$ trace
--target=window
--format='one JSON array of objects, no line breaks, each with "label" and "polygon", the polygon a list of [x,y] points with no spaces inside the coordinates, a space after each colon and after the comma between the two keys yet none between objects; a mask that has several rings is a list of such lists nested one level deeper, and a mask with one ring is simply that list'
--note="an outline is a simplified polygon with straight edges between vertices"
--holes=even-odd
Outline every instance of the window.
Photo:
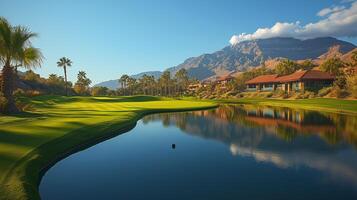
[{"label": "window", "polygon": [[268,88],[272,88],[273,86],[273,84],[271,83],[267,84],[264,84],[264,87]]}]

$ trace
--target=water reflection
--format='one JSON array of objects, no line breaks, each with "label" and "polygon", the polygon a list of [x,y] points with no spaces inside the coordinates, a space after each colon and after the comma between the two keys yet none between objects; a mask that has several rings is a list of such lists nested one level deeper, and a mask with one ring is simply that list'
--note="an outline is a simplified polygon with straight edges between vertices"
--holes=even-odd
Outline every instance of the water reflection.
[{"label": "water reflection", "polygon": [[168,114],[161,114],[151,115],[144,118],[142,122],[147,123],[151,121],[162,121],[164,126],[177,126],[184,132],[188,134],[214,140],[220,141],[226,144],[234,156],[252,157],[258,162],[264,162],[271,163],[281,168],[306,167],[321,171],[329,175],[329,177],[335,180],[346,181],[353,184],[357,187],[357,154],[356,150],[357,144],[357,116],[351,116],[302,110],[295,110],[284,108],[260,107],[248,105],[243,106],[225,105],[221,105],[218,109],[206,111],[199,111],[190,113]]}]

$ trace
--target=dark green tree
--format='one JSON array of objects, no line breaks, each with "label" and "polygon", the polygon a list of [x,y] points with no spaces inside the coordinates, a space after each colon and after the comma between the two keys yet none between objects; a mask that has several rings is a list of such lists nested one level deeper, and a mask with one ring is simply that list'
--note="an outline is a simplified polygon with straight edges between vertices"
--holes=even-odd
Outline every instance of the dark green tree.
[{"label": "dark green tree", "polygon": [[65,57],[62,57],[62,59],[61,57],[57,63],[57,66],[61,68],[63,68],[64,72],[64,76],[66,84],[65,87],[65,92],[68,97],[68,91],[67,76],[67,68],[72,66],[72,61],[69,59]]},{"label": "dark green tree", "polygon": [[2,76],[1,80],[0,89],[5,100],[0,109],[0,112],[7,113],[15,113],[20,111],[15,104],[14,92],[15,86],[15,82],[17,79],[17,75],[14,71],[19,67],[31,68],[34,67],[40,67],[42,60],[42,55],[39,49],[35,48],[31,45],[31,40],[38,35],[30,31],[27,27],[19,26],[13,26],[4,18],[0,17],[0,64],[3,65],[2,72]]}]

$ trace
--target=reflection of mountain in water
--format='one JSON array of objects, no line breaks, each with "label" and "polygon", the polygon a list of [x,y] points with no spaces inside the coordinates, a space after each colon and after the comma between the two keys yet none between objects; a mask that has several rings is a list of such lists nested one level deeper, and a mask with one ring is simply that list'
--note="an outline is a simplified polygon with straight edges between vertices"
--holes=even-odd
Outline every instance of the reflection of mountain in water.
[{"label": "reflection of mountain in water", "polygon": [[165,126],[175,125],[188,134],[197,136],[208,139],[212,139],[226,143],[230,148],[233,155],[246,156],[252,157],[258,161],[272,163],[280,167],[304,166],[327,172],[333,177],[339,177],[352,182],[357,185],[357,154],[355,148],[357,145],[357,135],[353,133],[357,128],[357,117],[334,114],[330,114],[301,110],[294,110],[281,108],[224,105],[215,110],[205,111],[199,111],[190,113],[162,114],[153,115],[143,118],[144,122],[155,120],[161,120]]}]

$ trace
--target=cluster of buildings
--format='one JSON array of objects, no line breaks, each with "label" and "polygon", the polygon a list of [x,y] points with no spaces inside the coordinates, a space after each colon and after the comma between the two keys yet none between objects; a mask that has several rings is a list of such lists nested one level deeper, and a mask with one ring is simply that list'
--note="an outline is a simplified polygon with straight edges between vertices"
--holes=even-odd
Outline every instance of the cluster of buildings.
[{"label": "cluster of buildings", "polygon": [[300,70],[302,71],[297,71],[291,74],[283,76],[279,76],[275,74],[271,75],[264,75],[256,77],[246,82],[246,91],[270,91],[281,90],[289,93],[293,91],[302,92],[306,90],[316,91],[324,87],[331,86],[334,80],[334,76],[330,75],[329,73],[316,70]]},{"label": "cluster of buildings", "polygon": [[[280,76],[276,74],[268,75],[262,75],[254,78],[245,82],[246,87],[246,91],[250,92],[271,91],[281,90],[287,93],[293,92],[302,92],[306,90],[316,91],[325,87],[331,86],[335,78],[335,77],[330,74],[329,73],[317,70],[300,70],[288,75]],[[220,77],[213,81],[203,81],[199,83],[189,85],[188,90],[191,91],[196,91],[202,87],[206,87],[210,84],[220,85],[221,89],[225,89],[227,85],[230,81],[234,80],[234,76],[228,75],[226,76]]]},{"label": "cluster of buildings", "polygon": [[209,85],[219,85],[221,89],[226,89],[228,83],[234,80],[236,78],[229,74],[225,76],[218,77],[214,80],[205,80],[198,83],[192,84],[191,83],[188,87],[188,91],[194,92],[203,87],[204,88],[208,86]]}]

